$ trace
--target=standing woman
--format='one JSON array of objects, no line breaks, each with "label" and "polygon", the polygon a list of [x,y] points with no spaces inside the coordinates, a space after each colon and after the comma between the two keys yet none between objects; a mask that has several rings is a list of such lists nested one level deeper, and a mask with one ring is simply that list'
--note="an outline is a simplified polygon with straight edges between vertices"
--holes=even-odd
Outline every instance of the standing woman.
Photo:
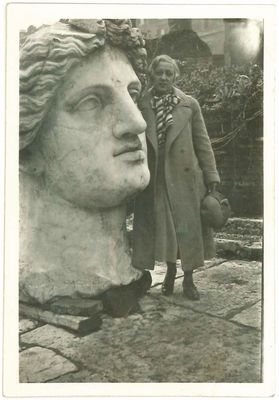
[{"label": "standing woman", "polygon": [[212,229],[202,225],[200,214],[200,203],[207,193],[213,190],[220,181],[213,152],[198,102],[172,85],[179,74],[179,70],[175,60],[166,55],[160,55],[153,60],[150,67],[150,77],[153,85],[143,98],[140,107],[147,124],[146,134],[148,149],[148,161],[151,177],[149,185],[137,198],[135,204],[134,231],[133,264],[138,269],[154,269],[155,260],[167,263],[167,271],[162,287],[162,293],[167,296],[173,293],[174,284],[176,273],[176,261],[179,257],[184,271],[183,288],[183,295],[192,300],[199,300],[199,293],[193,281],[193,269],[204,265],[204,259],[212,258],[215,254]]}]

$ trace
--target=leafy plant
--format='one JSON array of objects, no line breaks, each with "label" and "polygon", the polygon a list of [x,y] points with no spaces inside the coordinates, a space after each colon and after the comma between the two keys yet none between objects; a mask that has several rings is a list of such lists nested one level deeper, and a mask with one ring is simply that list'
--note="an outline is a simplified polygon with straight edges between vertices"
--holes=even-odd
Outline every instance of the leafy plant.
[{"label": "leafy plant", "polygon": [[[219,149],[225,146],[238,135],[262,135],[263,95],[263,71],[259,66],[250,64],[246,65],[226,67],[212,66],[212,65],[195,69],[187,67],[187,61],[177,61],[182,72],[176,85],[184,92],[196,98],[200,103],[206,124],[215,149]],[[254,122],[260,129],[250,129]]]}]

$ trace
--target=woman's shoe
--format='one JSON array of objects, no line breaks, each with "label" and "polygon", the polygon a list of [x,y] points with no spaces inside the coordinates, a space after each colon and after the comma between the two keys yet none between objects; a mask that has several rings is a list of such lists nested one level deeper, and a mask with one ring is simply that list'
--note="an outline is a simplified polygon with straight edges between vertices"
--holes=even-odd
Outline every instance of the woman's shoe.
[{"label": "woman's shoe", "polygon": [[175,276],[171,278],[170,278],[166,276],[164,282],[163,282],[161,291],[164,296],[168,296],[172,294],[173,294],[174,288]]},{"label": "woman's shoe", "polygon": [[182,286],[183,286],[183,295],[187,298],[191,300],[196,301],[200,299],[200,296],[198,291],[193,281],[192,271],[188,272],[185,272]]},{"label": "woman's shoe", "polygon": [[200,298],[200,297],[199,293],[194,283],[192,283],[186,285],[185,286],[183,282],[183,295],[187,298],[194,301],[198,301]]}]

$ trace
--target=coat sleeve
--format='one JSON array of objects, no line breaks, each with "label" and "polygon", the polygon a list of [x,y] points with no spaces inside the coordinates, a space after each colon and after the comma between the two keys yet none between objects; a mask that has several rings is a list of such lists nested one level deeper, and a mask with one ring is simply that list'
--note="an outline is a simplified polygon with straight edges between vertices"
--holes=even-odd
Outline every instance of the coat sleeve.
[{"label": "coat sleeve", "polygon": [[216,163],[213,151],[211,144],[204,121],[199,103],[198,101],[192,98],[192,127],[193,143],[196,155],[198,159],[201,170],[202,168],[205,184],[208,184],[212,182],[220,182],[220,178],[216,167]]}]

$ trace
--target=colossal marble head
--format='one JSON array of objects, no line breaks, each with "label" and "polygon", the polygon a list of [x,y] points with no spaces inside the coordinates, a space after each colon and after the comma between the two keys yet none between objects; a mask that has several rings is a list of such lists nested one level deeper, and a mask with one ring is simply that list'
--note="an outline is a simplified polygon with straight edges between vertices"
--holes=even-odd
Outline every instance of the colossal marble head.
[{"label": "colossal marble head", "polygon": [[127,285],[141,277],[142,272],[133,268],[125,230],[126,201],[145,188],[149,181],[149,171],[147,166],[145,132],[146,124],[137,106],[138,101],[145,78],[146,54],[142,37],[136,28],[132,28],[128,20],[62,20],[55,25],[42,28],[23,38],[20,54],[20,286],[20,300],[45,303],[58,296],[93,297],[112,287]]},{"label": "colossal marble head", "polygon": [[63,20],[52,26],[43,28],[30,35],[23,41],[20,56],[20,168],[30,175],[43,175],[47,188],[79,207],[88,209],[116,206],[147,186],[149,176],[146,159],[146,147],[144,133],[146,126],[137,105],[145,75],[146,57],[143,40],[138,30],[131,27],[129,20]]}]

